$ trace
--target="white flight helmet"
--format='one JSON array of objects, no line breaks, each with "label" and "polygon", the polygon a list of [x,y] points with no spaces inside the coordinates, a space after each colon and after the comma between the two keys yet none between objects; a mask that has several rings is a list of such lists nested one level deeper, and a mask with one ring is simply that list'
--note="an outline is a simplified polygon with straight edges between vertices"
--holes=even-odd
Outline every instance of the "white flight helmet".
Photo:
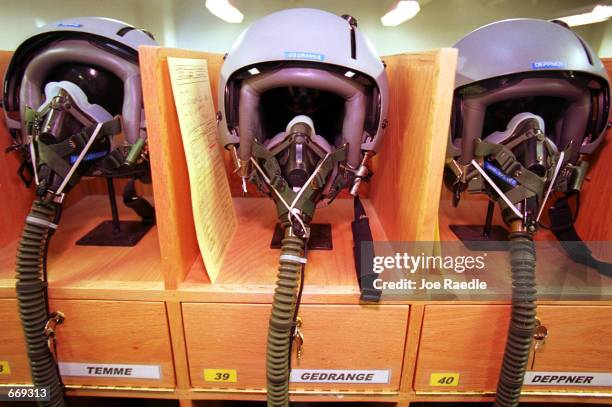
[{"label": "white flight helmet", "polygon": [[[298,8],[279,11],[257,21],[243,32],[226,56],[221,72],[219,87],[219,113],[221,142],[227,148],[236,147],[239,160],[247,163],[252,156],[253,143],[258,142],[277,155],[277,146],[297,121],[310,130],[309,145],[321,155],[346,146],[346,168],[354,170],[359,167],[365,152],[376,153],[386,126],[388,89],[384,64],[366,37],[358,30],[356,21],[350,16],[339,16],[316,9]],[[323,195],[329,194],[329,185],[339,172],[334,172]],[[300,146],[298,160],[303,156]]]},{"label": "white flight helmet", "polygon": [[[121,21],[99,17],[79,17],[66,19],[51,23],[41,28],[19,46],[12,57],[5,76],[3,91],[3,98],[7,123],[15,145],[22,144],[25,129],[24,114],[26,106],[37,109],[45,103],[45,97],[52,88],[45,88],[49,83],[67,81],[74,83],[68,92],[74,97],[83,94],[93,105],[99,105],[110,113],[121,115],[123,131],[128,143],[133,144],[140,138],[145,138],[146,134],[141,129],[143,107],[137,48],[141,45],[158,45],[151,34]],[[83,103],[82,107],[90,107],[88,103]]]}]

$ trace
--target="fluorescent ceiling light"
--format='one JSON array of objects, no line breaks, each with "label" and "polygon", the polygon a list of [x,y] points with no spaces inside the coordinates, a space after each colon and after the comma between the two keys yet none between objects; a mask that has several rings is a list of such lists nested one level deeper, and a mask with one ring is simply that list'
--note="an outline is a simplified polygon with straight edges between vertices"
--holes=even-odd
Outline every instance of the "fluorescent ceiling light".
[{"label": "fluorescent ceiling light", "polygon": [[381,21],[384,26],[396,26],[414,17],[420,11],[420,7],[418,1],[414,0],[401,0],[397,3],[396,7],[381,17]]},{"label": "fluorescent ceiling light", "polygon": [[557,19],[567,23],[571,27],[596,23],[606,21],[612,17],[612,6],[604,5],[597,5],[591,12],[564,17]]},{"label": "fluorescent ceiling light", "polygon": [[230,4],[228,0],[206,0],[205,6],[212,14],[227,22],[232,23],[241,23],[244,17],[242,13],[235,7]]}]

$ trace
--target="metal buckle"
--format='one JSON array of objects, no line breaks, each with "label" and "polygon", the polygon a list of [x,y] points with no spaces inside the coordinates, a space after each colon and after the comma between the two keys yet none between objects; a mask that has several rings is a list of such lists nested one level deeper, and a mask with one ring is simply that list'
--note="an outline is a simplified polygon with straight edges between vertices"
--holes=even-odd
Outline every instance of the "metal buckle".
[{"label": "metal buckle", "polygon": [[46,323],[44,328],[44,332],[45,336],[51,338],[55,337],[55,330],[58,325],[62,324],[65,319],[65,314],[60,311],[55,311],[51,313],[49,318]]}]

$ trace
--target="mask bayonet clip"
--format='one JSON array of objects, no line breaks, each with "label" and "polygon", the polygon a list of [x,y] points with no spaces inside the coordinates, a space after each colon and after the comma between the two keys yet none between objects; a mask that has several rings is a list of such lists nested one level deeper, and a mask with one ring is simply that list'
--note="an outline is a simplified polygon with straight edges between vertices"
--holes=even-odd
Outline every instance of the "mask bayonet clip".
[{"label": "mask bayonet clip", "polygon": [[232,144],[228,147],[230,150],[235,169],[234,172],[238,174],[241,177],[243,194],[246,198],[247,192],[247,188],[246,181],[248,174],[248,169],[249,161],[245,161],[241,160],[238,156],[238,152],[236,146],[237,145]]},{"label": "mask bayonet clip", "polygon": [[349,193],[353,196],[357,196],[361,184],[363,180],[368,178],[370,174],[370,171],[367,165],[368,161],[375,153],[371,151],[365,151],[360,165],[354,172],[355,177],[353,181],[353,184],[350,189]]}]

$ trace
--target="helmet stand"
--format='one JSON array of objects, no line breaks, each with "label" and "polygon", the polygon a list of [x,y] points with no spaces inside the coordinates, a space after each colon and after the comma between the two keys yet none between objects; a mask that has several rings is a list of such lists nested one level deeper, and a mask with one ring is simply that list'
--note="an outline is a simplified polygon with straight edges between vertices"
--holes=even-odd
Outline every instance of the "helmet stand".
[{"label": "helmet stand", "polygon": [[487,242],[487,250],[494,251],[508,251],[508,231],[504,227],[497,225],[492,225],[493,216],[495,207],[495,202],[489,199],[487,211],[484,225],[460,225],[452,224],[448,226],[452,231],[470,251],[479,250],[479,242]]},{"label": "helmet stand", "polygon": [[[108,197],[112,216],[112,220],[107,220],[103,221],[93,229],[77,241],[75,245],[88,246],[99,246],[130,247],[135,246],[147,233],[155,223],[154,213],[152,209],[150,213],[143,217],[141,221],[125,220],[120,220],[116,201],[114,183],[114,178],[122,178],[122,176],[105,175],[106,180]],[[128,198],[124,191],[124,201]],[[126,191],[130,188],[126,187]]]},{"label": "helmet stand", "polygon": [[[333,250],[332,235],[332,229],[331,224],[310,224],[310,236],[307,242],[307,250]],[[270,245],[270,249],[281,249],[281,242],[284,236],[284,229],[279,222],[277,223],[272,238]]]}]

